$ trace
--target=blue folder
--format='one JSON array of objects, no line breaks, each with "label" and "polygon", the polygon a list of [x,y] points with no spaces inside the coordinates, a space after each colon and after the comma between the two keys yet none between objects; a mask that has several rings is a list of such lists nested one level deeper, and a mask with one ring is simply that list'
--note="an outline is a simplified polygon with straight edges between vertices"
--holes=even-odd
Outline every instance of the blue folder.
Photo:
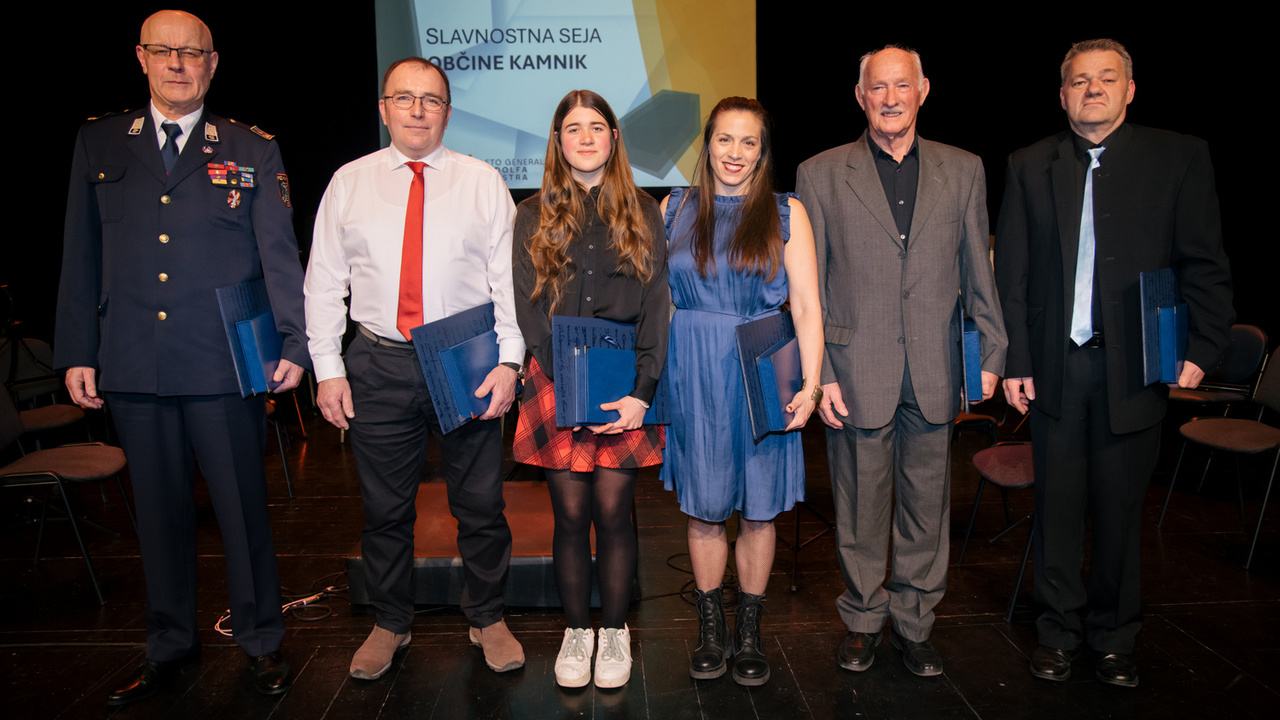
[{"label": "blue folder", "polygon": [[[493,303],[488,303],[412,329],[410,334],[442,433],[448,433],[487,411],[490,397],[475,398],[474,393],[498,363],[498,351]],[[449,364],[453,366],[453,378],[449,374]]]},{"label": "blue folder", "polygon": [[278,385],[272,381],[282,354],[282,337],[276,328],[264,280],[260,278],[249,282],[215,289],[216,295],[233,364],[242,397],[273,389]]},{"label": "blue folder", "polygon": [[1177,383],[1180,372],[1180,366],[1184,359],[1185,348],[1187,343],[1188,323],[1188,312],[1186,303],[1177,303],[1170,306],[1159,307],[1157,311],[1158,318],[1160,353],[1160,383]]},{"label": "blue folder", "polygon": [[[635,383],[635,347],[636,337],[634,325],[593,318],[553,315],[552,322],[553,373],[556,407],[556,426],[563,427],[604,424],[620,418],[616,410],[601,414],[598,405],[619,400],[633,391]],[[667,375],[664,369],[644,420],[645,424],[670,424],[670,393]],[[612,349],[617,353],[601,353]]]},{"label": "blue folder", "polygon": [[976,403],[983,401],[983,392],[981,372],[981,358],[980,337],[975,320],[966,317],[963,321],[962,352],[966,411],[968,403]]},{"label": "blue folder", "polygon": [[[608,347],[582,347],[574,349],[574,379],[575,413],[571,419],[574,426],[606,424],[618,420],[621,414],[613,410],[606,411],[599,408],[602,404],[614,402],[631,393],[635,386],[635,368],[636,356],[634,351]],[[656,407],[651,403],[644,416],[644,424],[658,424]]]},{"label": "blue folder", "polygon": [[248,377],[251,393],[267,392],[279,386],[273,379],[282,356],[282,337],[275,327],[274,315],[270,310],[249,319],[238,321],[236,327],[245,361],[245,367]]},{"label": "blue folder", "polygon": [[[1144,374],[1144,386],[1156,383],[1172,383],[1177,381],[1177,366],[1184,358],[1186,343],[1186,305],[1182,301],[1177,279],[1171,268],[1140,273],[1139,283]],[[1175,310],[1169,321],[1170,334],[1161,330],[1161,308],[1177,308],[1182,307],[1182,328],[1180,336]]]},{"label": "blue folder", "polygon": [[490,404],[490,396],[476,397],[475,392],[498,363],[497,331],[490,331],[453,346],[439,351],[442,367],[448,383],[454,404],[460,416],[469,415],[468,420],[486,413]]},{"label": "blue folder", "polygon": [[[762,375],[758,360],[775,355],[778,350],[796,337],[794,325],[790,312],[783,312],[740,324],[734,327],[753,438],[758,441],[770,432],[776,432],[785,428],[786,423],[779,424],[771,421],[769,404],[785,408],[802,385],[801,370],[796,347],[796,360],[793,368],[773,363],[773,381],[767,381]],[[787,393],[779,387],[783,383],[796,389]],[[786,374],[779,383],[780,371]]]},{"label": "blue folder", "polygon": [[786,412],[786,407],[803,386],[803,375],[801,366],[798,339],[794,338],[781,340],[755,360],[760,378],[769,431],[778,432],[785,430],[794,418],[794,412]]}]

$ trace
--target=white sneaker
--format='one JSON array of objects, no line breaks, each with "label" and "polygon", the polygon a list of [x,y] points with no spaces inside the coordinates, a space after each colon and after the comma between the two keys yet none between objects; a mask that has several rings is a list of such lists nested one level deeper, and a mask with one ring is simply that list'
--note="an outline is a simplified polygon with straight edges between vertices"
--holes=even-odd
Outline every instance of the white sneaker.
[{"label": "white sneaker", "polygon": [[625,624],[622,629],[612,628],[602,628],[598,637],[598,647],[594,678],[595,686],[602,688],[617,688],[627,683],[630,676],[632,661],[630,646],[629,628]]},{"label": "white sneaker", "polygon": [[575,688],[585,686],[591,678],[591,663],[594,646],[594,632],[589,628],[566,628],[560,652],[555,663],[555,675],[558,686]]}]

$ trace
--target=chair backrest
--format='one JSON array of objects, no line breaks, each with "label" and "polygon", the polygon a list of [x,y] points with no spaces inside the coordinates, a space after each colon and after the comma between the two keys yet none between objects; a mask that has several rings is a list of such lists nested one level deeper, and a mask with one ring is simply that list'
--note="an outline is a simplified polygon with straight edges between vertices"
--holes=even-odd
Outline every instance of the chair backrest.
[{"label": "chair backrest", "polygon": [[60,375],[53,369],[53,353],[47,342],[32,338],[6,337],[0,340],[0,378],[18,401],[25,401],[46,394],[56,393],[62,386]]},{"label": "chair backrest", "polygon": [[24,432],[24,428],[21,417],[6,388],[0,387],[0,452],[6,448]]},{"label": "chair backrest", "polygon": [[1254,402],[1264,406],[1276,412],[1280,412],[1280,361],[1275,357],[1276,353],[1273,353],[1266,363],[1254,395]]},{"label": "chair backrest", "polygon": [[1258,371],[1266,355],[1268,338],[1264,330],[1256,326],[1244,324],[1235,324],[1230,327],[1230,344],[1221,363],[1210,374],[1209,381],[1242,384],[1249,382]]}]

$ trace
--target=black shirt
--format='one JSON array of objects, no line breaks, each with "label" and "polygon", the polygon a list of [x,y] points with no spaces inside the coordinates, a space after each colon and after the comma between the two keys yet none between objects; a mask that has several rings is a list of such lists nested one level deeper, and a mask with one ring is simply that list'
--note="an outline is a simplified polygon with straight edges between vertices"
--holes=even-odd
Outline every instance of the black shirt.
[{"label": "black shirt", "polygon": [[907,242],[913,215],[919,176],[918,136],[914,139],[911,147],[900,162],[896,160],[875,142],[868,133],[865,138],[871,150],[882,185],[903,245]]},{"label": "black shirt", "polygon": [[[608,228],[600,216],[596,202],[599,192],[597,185],[586,200],[587,218],[580,235],[572,238],[566,250],[572,272],[555,315],[589,317],[636,325],[636,386],[631,395],[647,403],[651,402],[665,362],[669,330],[670,308],[665,232],[657,202],[644,192],[639,192],[643,217],[650,230],[654,251],[651,259],[653,271],[649,283],[642,283],[633,275],[619,271],[619,257],[609,238]],[[517,320],[529,350],[547,377],[553,379],[553,353],[548,293],[544,292],[535,305],[529,302],[537,277],[526,245],[538,228],[540,192],[518,204],[514,225],[512,251]]]}]

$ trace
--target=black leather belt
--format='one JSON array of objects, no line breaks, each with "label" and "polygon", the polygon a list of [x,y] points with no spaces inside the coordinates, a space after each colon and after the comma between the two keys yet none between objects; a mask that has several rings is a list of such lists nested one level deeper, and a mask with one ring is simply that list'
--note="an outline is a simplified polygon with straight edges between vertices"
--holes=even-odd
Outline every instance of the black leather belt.
[{"label": "black leather belt", "polygon": [[369,329],[362,324],[358,324],[358,329],[360,333],[376,344],[388,346],[402,349],[413,350],[412,343],[393,340],[380,336]]}]

